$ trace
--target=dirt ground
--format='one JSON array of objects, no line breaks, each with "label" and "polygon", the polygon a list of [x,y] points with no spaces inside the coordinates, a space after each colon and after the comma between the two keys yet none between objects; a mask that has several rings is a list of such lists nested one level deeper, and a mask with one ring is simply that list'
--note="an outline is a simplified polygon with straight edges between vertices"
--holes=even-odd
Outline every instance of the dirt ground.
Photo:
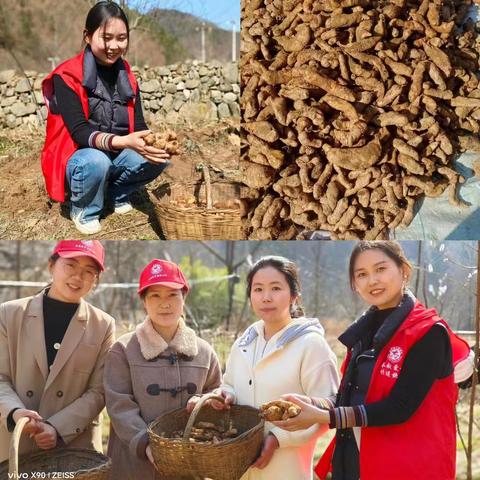
[{"label": "dirt ground", "polygon": [[[31,128],[19,131],[0,130],[0,239],[58,239],[81,238],[82,234],[76,230],[69,216],[69,205],[52,202],[46,194],[40,163],[40,154],[44,140],[44,129],[36,130]],[[106,211],[104,218],[101,218],[102,230],[96,237],[102,239],[165,239],[150,197],[165,183],[190,182],[201,179],[201,173],[194,168],[201,163],[209,165],[213,178],[223,177],[234,179],[238,168],[239,149],[238,122],[229,121],[222,123],[175,127],[181,146],[182,154],[171,159],[172,163],[160,177],[143,189],[133,194],[131,198],[134,210],[124,215],[113,214],[111,209]]]}]

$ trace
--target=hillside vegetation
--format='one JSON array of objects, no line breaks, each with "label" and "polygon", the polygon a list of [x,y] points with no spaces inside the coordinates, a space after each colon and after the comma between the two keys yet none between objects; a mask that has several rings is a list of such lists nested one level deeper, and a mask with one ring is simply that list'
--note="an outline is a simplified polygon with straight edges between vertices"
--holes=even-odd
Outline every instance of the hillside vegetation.
[{"label": "hillside vegetation", "polygon": [[[56,58],[58,63],[78,53],[82,47],[82,33],[86,15],[91,5],[88,0],[81,0],[74,2],[70,0],[44,0],[40,2],[32,0],[1,0],[0,5],[0,70],[17,67],[15,56],[25,70],[49,71],[52,67],[49,58]],[[202,25],[202,20],[194,16],[173,10],[154,9],[144,16],[131,34],[131,40],[127,59],[131,64],[155,66],[179,62],[188,58],[197,59],[201,58],[200,43],[200,31],[195,30]],[[231,57],[231,33],[207,22],[206,39],[207,60],[228,61]],[[128,10],[129,21],[133,25],[138,14],[135,10]]]}]

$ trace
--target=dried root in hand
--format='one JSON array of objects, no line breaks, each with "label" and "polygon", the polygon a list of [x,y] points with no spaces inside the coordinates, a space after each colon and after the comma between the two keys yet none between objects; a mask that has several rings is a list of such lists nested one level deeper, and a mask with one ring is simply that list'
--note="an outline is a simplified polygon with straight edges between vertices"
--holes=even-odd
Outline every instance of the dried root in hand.
[{"label": "dried root in hand", "polygon": [[168,130],[164,132],[151,133],[144,138],[146,145],[155,147],[155,148],[163,150],[170,155],[177,155],[181,153],[180,151],[179,144],[176,133],[172,131]]},{"label": "dried root in hand", "polygon": [[292,402],[281,400],[277,400],[262,404],[260,408],[260,414],[265,420],[270,421],[275,421],[284,420],[295,417],[300,414],[302,408]]}]

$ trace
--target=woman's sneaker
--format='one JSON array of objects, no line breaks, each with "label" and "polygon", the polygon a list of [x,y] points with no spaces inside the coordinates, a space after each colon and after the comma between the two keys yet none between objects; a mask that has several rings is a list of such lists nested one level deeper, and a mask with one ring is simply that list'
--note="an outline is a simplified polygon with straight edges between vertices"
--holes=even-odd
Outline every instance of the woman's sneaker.
[{"label": "woman's sneaker", "polygon": [[130,202],[127,202],[122,204],[114,206],[114,212],[120,214],[124,214],[129,212],[133,210],[133,207]]},{"label": "woman's sneaker", "polygon": [[78,231],[86,235],[90,235],[95,234],[101,231],[101,225],[98,219],[91,220],[84,223],[80,221],[78,216],[71,217]]}]

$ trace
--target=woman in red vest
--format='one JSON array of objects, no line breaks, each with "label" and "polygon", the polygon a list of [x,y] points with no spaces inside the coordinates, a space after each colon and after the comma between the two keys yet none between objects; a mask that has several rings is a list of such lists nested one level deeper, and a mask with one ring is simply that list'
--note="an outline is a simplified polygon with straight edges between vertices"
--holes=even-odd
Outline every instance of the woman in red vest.
[{"label": "woman in red vest", "polygon": [[[405,480],[417,478],[424,480],[455,480],[456,444],[455,407],[458,389],[456,383],[468,377],[471,369],[468,345],[454,334],[435,310],[425,308],[406,288],[411,272],[411,267],[398,243],[390,241],[361,241],[354,247],[350,260],[349,272],[351,286],[371,307],[338,338],[349,349],[342,368],[343,376],[339,391],[335,398],[313,399],[293,395],[286,397],[303,407],[300,416],[275,424],[290,431],[307,428],[316,423],[325,424],[337,429],[336,436],[318,463],[315,471],[322,480],[332,471],[332,480]],[[454,372],[454,367],[461,362],[465,364],[460,378]]]},{"label": "woman in red vest", "polygon": [[41,159],[48,195],[54,200],[63,202],[65,198],[65,182],[69,191],[71,217],[79,231],[85,234],[96,234],[102,229],[98,219],[103,212],[105,193],[116,213],[126,213],[132,209],[128,196],[140,187],[156,178],[168,164],[168,153],[145,145],[144,138],[149,132],[144,120],[138,85],[128,63],[122,57],[128,49],[129,37],[129,26],[127,18],[122,10],[115,2],[101,1],[94,6],[87,15],[84,33],[85,49],[78,55],[61,64],[44,79],[42,87],[48,111],[45,143]]}]

